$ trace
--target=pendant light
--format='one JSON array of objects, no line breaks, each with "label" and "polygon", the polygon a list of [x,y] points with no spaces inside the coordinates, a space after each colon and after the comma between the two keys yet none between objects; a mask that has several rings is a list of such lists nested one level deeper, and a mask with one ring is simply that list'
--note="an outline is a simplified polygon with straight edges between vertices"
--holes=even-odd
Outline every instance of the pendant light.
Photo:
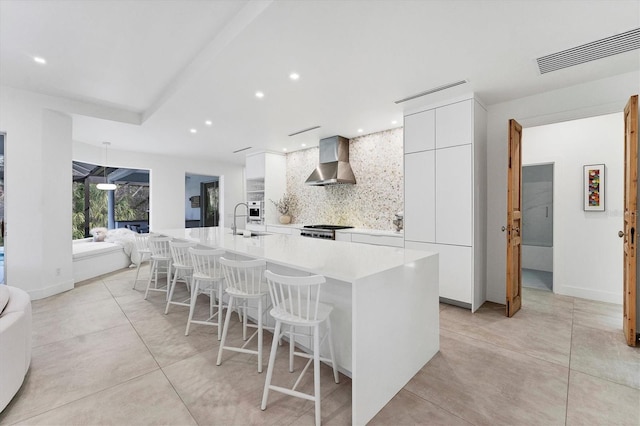
[{"label": "pendant light", "polygon": [[117,188],[116,184],[112,183],[108,183],[107,178],[107,168],[106,164],[108,163],[108,146],[112,143],[104,141],[102,145],[105,145],[105,157],[104,176],[104,183],[98,183],[96,187],[100,190],[106,190],[104,191],[114,190]]}]

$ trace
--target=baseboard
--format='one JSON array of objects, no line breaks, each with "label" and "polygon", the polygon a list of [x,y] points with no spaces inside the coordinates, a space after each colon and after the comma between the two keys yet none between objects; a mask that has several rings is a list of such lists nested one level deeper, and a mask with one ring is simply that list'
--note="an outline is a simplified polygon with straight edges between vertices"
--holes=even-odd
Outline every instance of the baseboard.
[{"label": "baseboard", "polygon": [[28,292],[32,300],[36,300],[44,298],[64,292],[70,290],[74,288],[74,284],[73,280],[69,280],[64,282],[58,283],[52,286],[47,287],[31,291]]},{"label": "baseboard", "polygon": [[618,304],[621,305],[623,301],[623,296],[621,292],[611,292],[568,286],[554,286],[554,292],[558,294],[575,297],[602,302]]}]

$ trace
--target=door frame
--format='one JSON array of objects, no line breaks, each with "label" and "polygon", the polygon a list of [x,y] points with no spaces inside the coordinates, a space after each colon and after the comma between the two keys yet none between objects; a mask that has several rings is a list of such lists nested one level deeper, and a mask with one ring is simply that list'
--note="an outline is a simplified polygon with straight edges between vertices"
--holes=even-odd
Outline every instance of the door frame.
[{"label": "door frame", "polygon": [[[506,275],[505,316],[512,317],[522,306],[522,258],[521,254],[522,208],[522,126],[514,119],[510,119],[508,123],[508,158],[507,181],[507,202]],[[516,180],[518,187],[513,187]],[[518,194],[515,198],[513,193]]]}]

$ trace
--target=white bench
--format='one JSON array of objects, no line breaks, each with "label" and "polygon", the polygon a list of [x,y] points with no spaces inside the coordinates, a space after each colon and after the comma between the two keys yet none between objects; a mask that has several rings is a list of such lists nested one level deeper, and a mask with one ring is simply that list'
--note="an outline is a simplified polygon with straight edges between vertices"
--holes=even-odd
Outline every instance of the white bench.
[{"label": "white bench", "polygon": [[75,283],[129,267],[132,262],[129,256],[126,254],[123,246],[119,244],[107,242],[94,242],[92,238],[88,238],[80,240],[73,240],[73,275]]}]

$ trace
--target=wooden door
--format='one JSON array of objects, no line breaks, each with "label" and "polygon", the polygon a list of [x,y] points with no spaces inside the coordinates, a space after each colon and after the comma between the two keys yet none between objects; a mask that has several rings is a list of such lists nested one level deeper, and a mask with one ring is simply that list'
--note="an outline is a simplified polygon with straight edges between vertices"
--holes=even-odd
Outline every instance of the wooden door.
[{"label": "wooden door", "polygon": [[511,318],[520,308],[522,303],[521,292],[522,287],[521,258],[522,196],[522,159],[521,148],[522,126],[511,118],[509,122],[509,146],[508,169],[507,218],[506,292],[506,315]]},{"label": "wooden door", "polygon": [[624,140],[625,145],[624,192],[624,209],[623,230],[617,235],[624,237],[623,242],[624,251],[623,276],[623,329],[627,343],[631,346],[636,346],[636,310],[637,248],[636,244],[637,236],[636,228],[637,223],[638,165],[638,95],[631,97],[624,110],[625,135]]}]

